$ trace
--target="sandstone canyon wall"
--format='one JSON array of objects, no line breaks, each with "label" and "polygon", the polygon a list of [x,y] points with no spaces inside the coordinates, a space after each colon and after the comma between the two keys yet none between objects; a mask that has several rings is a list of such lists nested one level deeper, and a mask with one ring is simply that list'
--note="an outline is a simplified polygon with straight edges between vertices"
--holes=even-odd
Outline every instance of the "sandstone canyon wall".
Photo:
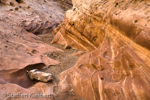
[{"label": "sandstone canyon wall", "polygon": [[[0,100],[13,100],[19,99],[23,100],[27,99],[36,100],[39,98],[19,98],[7,98],[7,93],[11,93],[15,94],[20,93],[29,95],[31,93],[50,94],[51,98],[40,98],[44,100],[111,100],[149,100],[150,98],[150,58],[150,8],[150,0],[71,0],[47,0],[0,0],[0,73]],[[64,51],[40,41],[39,34],[51,33],[56,34],[52,42],[53,43],[62,44],[80,50],[80,51],[72,55],[80,57],[79,58],[75,65],[59,74],[58,91],[54,92],[54,87],[57,87],[57,84],[51,83],[44,83],[40,82],[36,83],[28,78],[26,71],[33,69],[40,69],[46,66],[57,65],[59,62],[48,57],[45,53],[48,52],[52,52],[57,51],[62,52]],[[65,10],[71,7],[73,3],[73,7],[65,13]],[[76,95],[83,98],[76,99],[74,95]]]},{"label": "sandstone canyon wall", "polygon": [[82,54],[77,62],[73,67],[68,70],[64,71],[61,75],[63,80],[59,83],[59,91],[68,86],[65,84],[72,84],[75,92],[78,95],[85,98],[87,100],[149,100],[150,98],[150,50],[150,6],[149,8],[150,2],[149,0],[72,0],[73,4],[73,8],[67,11],[65,15],[65,19],[63,21],[52,33],[56,34],[52,42],[66,45],[70,45],[72,47],[81,50],[89,52]]}]

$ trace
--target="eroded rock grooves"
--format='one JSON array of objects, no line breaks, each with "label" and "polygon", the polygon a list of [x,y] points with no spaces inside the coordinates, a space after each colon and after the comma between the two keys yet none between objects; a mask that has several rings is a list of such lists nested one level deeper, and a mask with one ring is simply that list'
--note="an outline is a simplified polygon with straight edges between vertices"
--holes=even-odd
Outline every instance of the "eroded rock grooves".
[{"label": "eroded rock grooves", "polygon": [[61,75],[61,79],[65,79],[59,83],[59,89],[61,92],[65,84],[71,84],[76,94],[83,97],[87,100],[150,100],[150,85],[149,79],[150,65],[150,23],[149,19],[150,13],[149,0],[143,0],[139,1],[135,0],[87,0],[72,0],[73,6],[72,10],[68,10],[63,21],[53,33],[56,34],[54,38],[52,43],[57,43],[67,45],[69,45],[74,48],[81,50],[90,51],[87,53],[82,55],[74,66],[68,70],[64,71]]},{"label": "eroded rock grooves", "polygon": [[[44,100],[114,100],[150,100],[150,94],[150,52],[150,1],[148,0],[81,0],[63,0],[41,0],[43,1],[35,0],[0,0],[0,78],[0,100],[12,99],[3,94],[11,93],[15,94],[19,93],[24,94],[28,94],[32,93],[39,94],[50,94],[51,98],[41,98]],[[26,71],[34,68],[48,72],[53,72],[58,81],[50,83],[45,83],[32,81],[26,76]],[[53,28],[55,36],[51,43],[55,45],[48,45],[52,38],[45,41],[47,38],[45,37],[44,44],[41,40],[38,35],[52,32]],[[63,49],[56,46],[54,43],[66,45],[62,47],[67,47],[73,48],[69,53]],[[55,57],[58,56],[64,56],[65,54],[69,56],[68,58],[74,62],[60,62],[66,57]],[[74,58],[69,54],[74,52],[73,56],[78,56],[79,58],[76,63],[77,58]],[[72,9],[68,10],[64,16],[65,11],[72,6],[73,5]],[[64,68],[65,63],[67,63],[65,67],[65,71],[59,69]],[[25,99],[23,98],[17,97],[13,99]],[[28,99],[38,99],[29,97]],[[83,51],[76,52],[81,49]],[[72,50],[75,48],[79,50]]]}]

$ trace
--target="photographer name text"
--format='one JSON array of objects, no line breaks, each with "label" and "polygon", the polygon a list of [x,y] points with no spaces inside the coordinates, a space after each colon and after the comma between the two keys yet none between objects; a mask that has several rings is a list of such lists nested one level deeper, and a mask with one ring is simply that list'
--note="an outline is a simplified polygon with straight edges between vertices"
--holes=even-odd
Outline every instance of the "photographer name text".
[{"label": "photographer name text", "polygon": [[1,96],[4,98],[51,98],[51,94],[48,94],[36,93],[23,94],[19,92],[15,94],[13,93],[5,93]]}]

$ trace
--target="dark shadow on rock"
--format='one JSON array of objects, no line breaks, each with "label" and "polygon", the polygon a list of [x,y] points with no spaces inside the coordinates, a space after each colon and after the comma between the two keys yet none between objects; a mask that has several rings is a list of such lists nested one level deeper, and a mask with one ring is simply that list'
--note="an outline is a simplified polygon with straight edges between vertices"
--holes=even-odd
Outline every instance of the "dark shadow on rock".
[{"label": "dark shadow on rock", "polygon": [[45,64],[41,63],[37,64],[29,65],[22,69],[18,70],[14,69],[10,70],[4,70],[0,71],[0,75],[2,79],[0,79],[4,81],[1,82],[0,80],[0,84],[11,83],[17,84],[21,86],[21,87],[28,88],[34,85],[36,82],[30,79],[27,74],[27,71],[32,69],[36,69],[40,70],[41,68],[45,66]]}]

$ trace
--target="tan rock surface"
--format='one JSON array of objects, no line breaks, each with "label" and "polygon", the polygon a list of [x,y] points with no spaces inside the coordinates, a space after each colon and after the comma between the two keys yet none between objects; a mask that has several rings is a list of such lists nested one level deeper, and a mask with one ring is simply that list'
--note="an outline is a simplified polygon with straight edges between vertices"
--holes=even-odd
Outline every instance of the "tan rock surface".
[{"label": "tan rock surface", "polygon": [[[124,1],[120,0],[72,0],[73,8],[67,11],[65,18],[62,23],[64,11],[63,12],[62,7],[65,11],[68,7],[63,6],[59,7],[59,5],[63,4],[61,1],[58,5],[57,0],[50,1],[46,0],[41,1],[37,0],[0,0],[0,53],[0,100],[33,99],[54,100],[54,98],[57,100],[120,100],[149,100],[150,98],[149,78],[150,66],[150,43],[150,20],[150,7],[149,9],[150,2],[146,0],[136,1],[138,0],[128,0]],[[39,69],[45,68],[47,72],[52,72],[59,78],[57,87],[55,81],[47,83],[38,82],[30,80],[26,73],[27,70],[35,69]],[[35,35],[49,33],[56,27],[52,34],[56,34],[52,42],[79,49],[83,51],[76,52],[78,50],[68,51],[64,52],[61,50],[39,41],[41,39]],[[42,98],[36,98],[35,94],[40,94],[51,95],[50,97]],[[10,93],[18,95],[18,93],[24,94],[24,97],[14,97],[9,98]],[[80,57],[77,62],[69,52],[72,52],[74,56]],[[63,61],[58,66],[58,61]],[[71,69],[70,67],[76,62],[76,63]],[[69,55],[66,60],[65,55]],[[50,65],[50,68],[44,67]],[[48,43],[50,43],[50,39],[48,39]],[[57,25],[61,22],[61,25]],[[62,1],[67,2],[67,0]]]},{"label": "tan rock surface", "polygon": [[[82,55],[74,66],[68,70],[65,71],[60,75],[62,79],[59,84],[59,91],[69,91],[69,85],[71,84],[76,94],[83,97],[87,100],[150,100],[150,90],[149,86],[150,82],[149,74],[150,70],[150,34],[150,17],[150,8],[149,6],[150,2],[147,0],[138,1],[136,0],[125,0],[127,1],[117,0],[73,0],[73,8],[67,11],[64,21],[61,24],[53,33],[56,34],[52,43],[58,43],[68,45],[81,50],[91,51]],[[64,97],[68,94],[64,94],[63,97]]]}]

